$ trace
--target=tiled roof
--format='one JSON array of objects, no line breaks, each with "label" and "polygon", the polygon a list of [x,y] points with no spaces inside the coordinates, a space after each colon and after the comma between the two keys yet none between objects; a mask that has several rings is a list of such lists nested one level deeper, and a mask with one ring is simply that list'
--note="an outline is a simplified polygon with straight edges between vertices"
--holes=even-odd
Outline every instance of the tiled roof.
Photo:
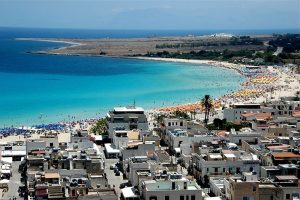
[{"label": "tiled roof", "polygon": [[273,158],[277,159],[292,158],[300,158],[300,154],[296,154],[292,152],[275,152],[271,154],[275,157]]}]

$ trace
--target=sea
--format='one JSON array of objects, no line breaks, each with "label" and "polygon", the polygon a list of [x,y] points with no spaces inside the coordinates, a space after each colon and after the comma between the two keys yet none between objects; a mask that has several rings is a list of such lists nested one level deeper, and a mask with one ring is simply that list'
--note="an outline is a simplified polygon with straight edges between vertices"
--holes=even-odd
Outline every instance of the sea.
[{"label": "sea", "polygon": [[[234,71],[206,65],[200,65],[181,63],[174,63],[134,59],[102,57],[35,54],[29,52],[67,46],[63,43],[58,43],[17,40],[15,38],[123,38],[186,35],[206,35],[225,31],[221,30],[217,31],[173,31],[113,30],[92,30],[58,29],[12,28],[0,28],[0,128],[13,126],[17,127],[66,121],[80,120],[88,118],[99,118],[105,116],[107,112],[117,106],[130,106],[134,105],[149,109],[165,106],[169,106],[198,101],[205,95],[208,94],[215,98],[238,89],[244,80],[242,76]],[[247,34],[242,31],[232,32],[234,34]],[[248,30],[248,34],[255,33]]]}]

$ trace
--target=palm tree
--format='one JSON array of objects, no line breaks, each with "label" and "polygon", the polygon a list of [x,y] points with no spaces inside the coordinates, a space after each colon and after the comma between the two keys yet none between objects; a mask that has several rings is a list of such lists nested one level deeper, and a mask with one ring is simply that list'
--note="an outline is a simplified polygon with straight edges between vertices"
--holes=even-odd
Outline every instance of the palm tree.
[{"label": "palm tree", "polygon": [[213,102],[210,96],[211,95],[205,95],[201,102],[202,106],[205,108],[205,115],[204,122],[206,126],[209,120],[209,116],[210,110],[211,110],[213,106]]},{"label": "palm tree", "polygon": [[294,94],[296,95],[294,99],[295,101],[299,101],[300,100],[299,95],[300,95],[300,91],[298,91]]}]

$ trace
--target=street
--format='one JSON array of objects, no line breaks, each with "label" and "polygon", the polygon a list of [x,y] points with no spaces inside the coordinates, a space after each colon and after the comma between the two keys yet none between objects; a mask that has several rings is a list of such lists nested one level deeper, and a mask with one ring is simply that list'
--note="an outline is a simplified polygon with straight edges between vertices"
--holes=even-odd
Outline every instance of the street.
[{"label": "street", "polygon": [[21,175],[18,171],[19,165],[21,161],[13,161],[12,166],[12,175],[8,184],[9,189],[8,192],[5,192],[3,197],[0,199],[4,199],[6,200],[10,199],[12,200],[14,196],[15,198],[16,196],[17,200],[21,199],[23,198],[19,197],[18,189],[21,184],[20,180],[21,176]]},{"label": "street", "polygon": [[113,169],[112,171],[110,168],[111,165],[115,165],[119,160],[120,159],[107,159],[105,158],[103,150],[104,150],[104,147],[100,146],[98,146],[99,150],[100,150],[100,154],[102,154],[105,161],[105,171],[108,181],[108,183],[111,187],[116,186],[114,187],[118,195],[119,198],[120,196],[121,191],[120,188],[119,189],[121,183],[123,183],[123,174],[124,173],[120,172],[120,176],[116,176]]}]

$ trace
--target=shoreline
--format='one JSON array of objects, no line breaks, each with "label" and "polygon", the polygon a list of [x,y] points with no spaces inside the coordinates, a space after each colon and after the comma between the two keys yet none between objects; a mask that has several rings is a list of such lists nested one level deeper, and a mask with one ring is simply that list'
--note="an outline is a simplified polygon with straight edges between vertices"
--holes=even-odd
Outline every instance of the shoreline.
[{"label": "shoreline", "polygon": [[[53,39],[49,39],[37,38],[15,38],[15,40],[28,41],[42,42],[57,43],[68,44],[71,46],[65,46],[57,48],[61,50],[62,50],[67,48],[81,46],[81,45],[85,45],[84,43],[74,42],[62,40],[56,39],[58,40]],[[46,55],[46,50],[45,53]]]},{"label": "shoreline", "polygon": [[[121,56],[91,55],[79,54],[79,56],[95,56],[119,58],[128,59],[136,59],[153,61],[168,62],[182,63],[200,65],[208,65],[214,67],[218,67],[230,70],[232,70],[246,78],[246,80],[240,85],[240,89],[224,95],[219,97],[214,97],[218,102],[219,108],[223,105],[228,106],[234,103],[244,102],[247,103],[263,103],[265,98],[266,100],[269,96],[269,99],[277,100],[281,97],[294,95],[295,89],[299,89],[300,85],[298,81],[295,78],[291,82],[296,83],[289,89],[289,83],[283,83],[282,79],[293,78],[278,69],[276,69],[271,66],[262,66],[261,68],[265,70],[268,74],[275,73],[271,77],[271,81],[267,82],[266,84],[262,84],[262,86],[273,86],[261,89],[260,84],[253,84],[253,77],[255,80],[255,76],[250,76],[244,73],[243,69],[249,67],[249,65],[240,64],[236,64],[223,61],[205,60],[183,59],[170,58],[148,57],[139,56],[139,57]],[[165,106],[161,108],[157,107],[152,109],[148,109],[147,112],[156,111],[176,111],[174,110],[193,111],[198,110],[199,106],[202,106],[197,102],[187,102],[182,104],[174,106]],[[53,42],[69,44],[77,46],[78,45],[84,45],[84,43],[80,43],[64,41],[60,40],[36,38],[16,38],[16,40],[27,40],[45,42]],[[61,53],[59,54],[55,54],[51,52],[44,51],[45,54],[54,55],[72,55],[76,56],[78,55]],[[275,91],[275,96],[273,99],[272,95]],[[265,79],[263,78],[258,79],[258,81]],[[68,48],[68,46],[64,46],[63,48]],[[276,83],[274,82],[279,81]]]},{"label": "shoreline", "polygon": [[[262,72],[252,75],[247,75],[244,71],[247,67],[251,69],[250,65],[239,64],[231,63],[223,61],[205,60],[182,59],[170,58],[146,57],[135,57],[138,59],[158,61],[169,62],[186,63],[199,65],[203,64],[233,70],[238,73],[245,77],[246,79],[241,85],[241,89],[225,95],[219,97],[215,97],[217,104],[218,109],[223,105],[227,107],[234,103],[257,103],[261,104],[269,100],[273,101],[278,100],[282,97],[294,96],[296,91],[300,89],[300,84],[296,77],[286,73],[282,69],[271,66],[262,66],[256,67]],[[201,102],[188,102],[188,103],[176,106],[169,106],[158,108],[153,110],[161,111],[170,112],[178,110],[185,111],[192,111],[196,110],[201,109]]]}]

